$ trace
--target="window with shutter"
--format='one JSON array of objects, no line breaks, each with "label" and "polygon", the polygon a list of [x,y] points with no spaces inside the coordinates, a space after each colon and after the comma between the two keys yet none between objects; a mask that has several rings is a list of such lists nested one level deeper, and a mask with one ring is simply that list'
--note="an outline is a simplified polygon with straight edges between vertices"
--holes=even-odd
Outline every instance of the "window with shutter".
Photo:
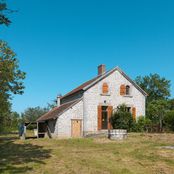
[{"label": "window with shutter", "polygon": [[125,85],[121,85],[120,88],[120,95],[123,95],[121,96],[126,95],[126,86]]},{"label": "window with shutter", "polygon": [[107,83],[103,83],[102,89],[102,93],[105,94],[107,94],[109,92],[108,85]]}]

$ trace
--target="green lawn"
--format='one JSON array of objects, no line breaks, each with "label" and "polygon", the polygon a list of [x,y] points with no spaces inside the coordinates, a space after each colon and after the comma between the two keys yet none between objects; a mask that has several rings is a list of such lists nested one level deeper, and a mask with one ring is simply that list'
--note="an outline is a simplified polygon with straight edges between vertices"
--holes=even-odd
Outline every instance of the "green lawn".
[{"label": "green lawn", "polygon": [[31,139],[23,141],[19,140],[17,136],[13,135],[0,136],[0,173],[32,173],[45,174],[60,173],[62,174],[67,173],[71,174],[76,173],[81,174],[92,173],[105,174],[109,173],[118,174],[134,174],[138,173],[145,174],[174,174],[174,150],[162,148],[164,146],[174,145],[174,134],[129,134],[128,139],[124,141],[116,141],[118,142],[111,141],[106,138],[88,139],[90,138],[74,139],[65,139],[61,140],[55,139]]}]

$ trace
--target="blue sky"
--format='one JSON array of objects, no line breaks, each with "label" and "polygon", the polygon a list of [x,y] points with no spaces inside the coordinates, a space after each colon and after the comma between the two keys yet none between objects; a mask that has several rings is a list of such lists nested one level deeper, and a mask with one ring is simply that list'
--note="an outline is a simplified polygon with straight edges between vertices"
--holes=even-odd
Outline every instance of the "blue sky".
[{"label": "blue sky", "polygon": [[11,16],[13,23],[9,28],[0,26],[0,39],[7,41],[13,50],[17,53],[20,63],[20,68],[27,73],[25,81],[25,93],[21,96],[14,96],[13,101],[13,110],[20,112],[24,111],[27,107],[44,106],[55,98],[58,93],[64,94],[81,83],[93,77],[97,74],[97,66],[100,64],[106,64],[108,70],[118,65],[133,79],[138,75],[147,75],[150,73],[157,73],[164,77],[171,80],[172,84],[172,96],[174,96],[174,15],[174,1],[166,0],[125,0],[121,1],[113,0],[109,0],[105,1],[101,0],[63,0],[65,1],[54,0],[50,1],[46,0],[29,0],[31,1],[18,0],[12,1],[8,0],[9,7],[19,11]]}]

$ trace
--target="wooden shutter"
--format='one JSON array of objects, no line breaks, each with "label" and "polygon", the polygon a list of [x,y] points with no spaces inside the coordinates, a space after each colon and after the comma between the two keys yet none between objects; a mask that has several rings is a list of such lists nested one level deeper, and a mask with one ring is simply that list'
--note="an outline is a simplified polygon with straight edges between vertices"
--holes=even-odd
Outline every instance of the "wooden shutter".
[{"label": "wooden shutter", "polygon": [[108,84],[107,83],[103,83],[102,89],[102,93],[106,94],[107,92],[108,94]]},{"label": "wooden shutter", "polygon": [[132,109],[132,115],[134,120],[136,120],[136,108],[134,106]]},{"label": "wooden shutter", "polygon": [[111,123],[110,119],[112,115],[113,107],[114,106],[108,106],[108,129],[111,129],[112,125],[111,127]]},{"label": "wooden shutter", "polygon": [[120,88],[120,94],[121,96],[126,95],[126,86],[125,85],[121,85]]},{"label": "wooden shutter", "polygon": [[98,108],[98,130],[101,130],[102,124],[101,126],[102,122],[102,106],[99,105]]}]

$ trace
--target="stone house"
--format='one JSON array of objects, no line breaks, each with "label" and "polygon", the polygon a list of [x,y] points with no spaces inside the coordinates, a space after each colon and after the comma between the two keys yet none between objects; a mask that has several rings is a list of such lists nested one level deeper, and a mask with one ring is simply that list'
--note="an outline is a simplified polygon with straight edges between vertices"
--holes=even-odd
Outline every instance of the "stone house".
[{"label": "stone house", "polygon": [[145,105],[146,101],[147,93],[144,91],[132,80],[118,67],[114,68],[107,72],[104,65],[100,65],[98,68],[98,75],[94,78],[84,83],[70,92],[63,96],[57,96],[57,106],[37,120],[38,124],[38,129],[40,133],[47,131],[51,137],[79,137],[104,131],[111,128],[110,117],[114,109],[121,104],[126,104],[128,111],[132,113],[134,119],[137,120],[138,117],[145,115]]}]

